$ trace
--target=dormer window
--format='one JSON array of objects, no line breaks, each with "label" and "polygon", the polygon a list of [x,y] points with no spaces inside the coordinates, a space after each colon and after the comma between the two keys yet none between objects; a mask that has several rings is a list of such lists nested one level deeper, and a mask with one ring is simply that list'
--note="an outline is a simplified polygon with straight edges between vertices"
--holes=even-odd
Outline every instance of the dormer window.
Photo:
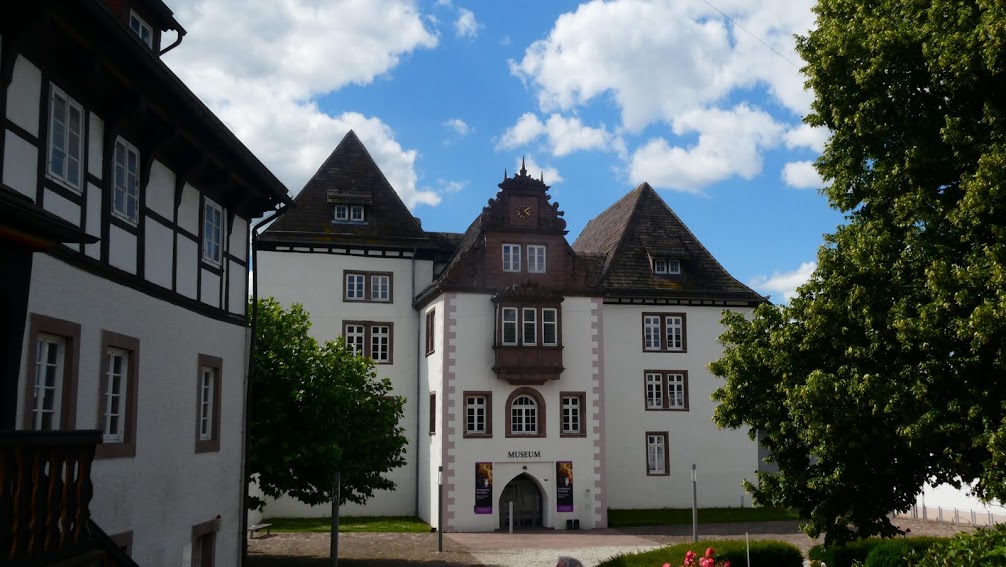
[{"label": "dormer window", "polygon": [[657,274],[665,275],[672,274],[670,275],[681,274],[681,265],[679,260],[655,260],[653,262],[653,272]]},{"label": "dormer window", "polygon": [[336,204],[334,210],[334,220],[348,222],[362,222],[365,220],[364,207],[361,205],[350,205]]},{"label": "dormer window", "polygon": [[153,34],[152,29],[143,19],[138,16],[135,12],[131,11],[129,21],[129,27],[141,40],[148,48],[153,48]]}]

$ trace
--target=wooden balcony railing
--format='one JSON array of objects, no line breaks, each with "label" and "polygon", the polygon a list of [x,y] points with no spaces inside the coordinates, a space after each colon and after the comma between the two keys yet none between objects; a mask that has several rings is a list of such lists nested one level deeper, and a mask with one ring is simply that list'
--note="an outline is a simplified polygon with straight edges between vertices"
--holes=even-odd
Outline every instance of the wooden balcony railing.
[{"label": "wooden balcony railing", "polygon": [[100,431],[68,431],[46,432],[24,431],[0,431],[0,564],[42,564],[81,554],[95,547],[94,525],[89,523],[92,488],[90,473],[96,445],[102,441]]}]

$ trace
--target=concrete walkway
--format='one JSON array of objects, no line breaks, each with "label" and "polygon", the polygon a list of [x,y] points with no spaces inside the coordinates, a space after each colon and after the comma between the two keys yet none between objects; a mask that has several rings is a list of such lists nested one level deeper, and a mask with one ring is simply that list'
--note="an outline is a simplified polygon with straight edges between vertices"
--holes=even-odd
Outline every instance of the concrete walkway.
[{"label": "concrete walkway", "polygon": [[603,560],[619,554],[650,550],[661,546],[662,544],[642,536],[634,535],[611,529],[579,531],[550,530],[538,532],[521,531],[513,534],[496,532],[486,533],[450,533],[444,535],[458,544],[484,565],[501,567],[553,566],[561,555],[578,558],[586,567],[595,566]]}]

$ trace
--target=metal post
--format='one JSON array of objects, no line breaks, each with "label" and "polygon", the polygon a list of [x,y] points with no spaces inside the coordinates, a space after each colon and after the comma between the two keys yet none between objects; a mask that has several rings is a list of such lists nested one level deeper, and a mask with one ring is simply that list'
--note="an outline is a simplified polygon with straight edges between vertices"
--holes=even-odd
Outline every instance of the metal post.
[{"label": "metal post", "polygon": [[438,552],[443,552],[443,532],[444,528],[443,519],[443,504],[444,500],[443,495],[443,481],[442,479],[443,469],[442,465],[438,467],[438,525],[437,529],[438,535]]},{"label": "metal post", "polygon": [[338,567],[338,540],[339,528],[340,496],[341,473],[336,471],[333,476],[332,499],[332,517],[331,524],[330,555],[333,567]]},{"label": "metal post", "polygon": [[698,542],[698,533],[697,528],[698,524],[697,505],[697,476],[696,465],[693,463],[691,472],[692,484],[692,513],[693,535],[693,542]]}]

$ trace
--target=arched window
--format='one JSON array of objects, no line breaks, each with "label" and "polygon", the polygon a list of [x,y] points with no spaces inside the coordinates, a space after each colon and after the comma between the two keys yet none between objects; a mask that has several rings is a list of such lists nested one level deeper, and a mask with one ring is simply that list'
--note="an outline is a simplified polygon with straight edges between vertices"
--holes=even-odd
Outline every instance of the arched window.
[{"label": "arched window", "polygon": [[509,397],[506,404],[506,437],[513,437],[529,436],[534,437],[545,437],[545,405],[543,397],[533,388],[522,387],[515,390]]}]

